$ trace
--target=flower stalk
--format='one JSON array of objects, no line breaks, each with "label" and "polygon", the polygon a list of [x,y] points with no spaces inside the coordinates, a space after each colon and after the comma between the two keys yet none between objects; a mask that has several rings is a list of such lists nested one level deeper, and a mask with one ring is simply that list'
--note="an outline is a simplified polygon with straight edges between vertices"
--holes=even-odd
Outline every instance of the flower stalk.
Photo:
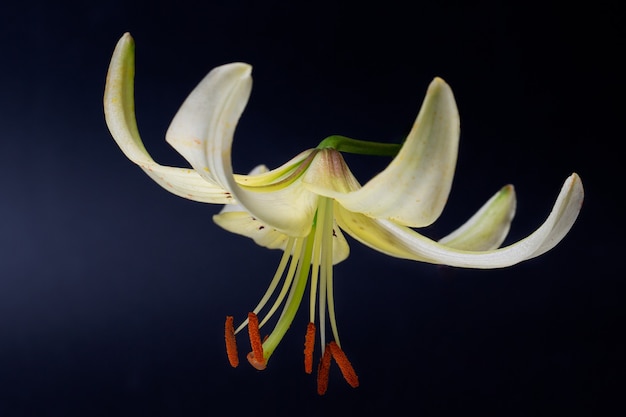
[{"label": "flower stalk", "polygon": [[324,139],[318,144],[317,149],[324,149],[329,148],[340,152],[365,155],[379,156],[395,157],[401,148],[401,144],[366,141],[354,139],[339,135],[333,135]]}]

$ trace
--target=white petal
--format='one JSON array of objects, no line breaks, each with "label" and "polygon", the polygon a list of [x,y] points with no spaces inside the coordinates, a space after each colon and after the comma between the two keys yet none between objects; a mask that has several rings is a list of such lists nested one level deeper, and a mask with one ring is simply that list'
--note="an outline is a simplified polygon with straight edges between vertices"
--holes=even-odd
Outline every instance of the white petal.
[{"label": "white petal", "polygon": [[399,224],[414,227],[421,227],[429,225],[439,217],[448,198],[456,164],[460,129],[458,111],[451,89],[441,78],[435,78],[430,85],[418,116],[402,148],[386,169],[373,178],[360,189],[347,194],[343,194],[331,189],[327,190],[317,189],[320,194],[337,199],[348,210],[364,214],[370,217],[390,219]]},{"label": "white petal", "polygon": [[104,97],[104,108],[106,122],[113,137],[126,156],[132,161],[137,164],[155,181],[169,191],[184,198],[202,202],[215,203],[229,203],[232,199],[224,189],[213,183],[206,182],[195,172],[189,169],[169,167],[157,164],[147,152],[139,135],[134,112],[134,42],[130,34],[126,33],[118,42],[113,54],[107,75]]},{"label": "white petal", "polygon": [[181,197],[198,202],[218,204],[229,204],[233,202],[231,194],[219,186],[208,182],[192,169],[171,167],[160,165],[156,164],[140,164],[140,167],[156,182],[168,191]]},{"label": "white petal", "polygon": [[[239,211],[225,210],[218,214],[213,216],[214,222],[227,231],[251,238],[258,245],[272,249],[280,249],[284,250],[288,239],[288,236],[263,223],[245,211]],[[226,209],[232,206],[225,206]]]},{"label": "white petal", "polygon": [[210,169],[206,153],[230,153],[230,146],[222,147],[221,142],[232,142],[232,135],[249,97],[252,81],[250,76],[251,68],[247,63],[232,63],[212,69],[186,99],[172,121],[166,134],[166,139],[196,170],[199,174],[211,181],[220,182],[225,189],[228,182],[220,179]]},{"label": "white petal", "polygon": [[333,264],[337,264],[348,258],[350,251],[349,245],[335,219],[333,225]]},{"label": "white petal", "polygon": [[509,185],[504,187],[493,196],[467,221],[460,227],[445,237],[439,240],[439,243],[452,248],[464,250],[479,251],[485,251],[495,249],[499,247],[507,236],[511,222],[515,214],[516,202],[514,187]]},{"label": "white petal", "polygon": [[174,118],[166,135],[168,142],[185,157],[199,174],[209,180],[215,181],[230,192],[237,202],[256,218],[275,229],[294,237],[307,235],[311,227],[317,203],[318,196],[303,188],[299,179],[291,182],[289,186],[281,187],[278,191],[265,189],[256,190],[239,186],[233,175],[231,161],[231,146],[236,125],[244,109],[250,94],[252,82],[250,65],[242,63],[232,63],[213,69],[189,95]]},{"label": "white petal", "polygon": [[550,214],[544,223],[532,234],[512,245],[491,251],[468,251],[451,248],[431,240],[406,227],[400,226],[386,220],[374,220],[363,215],[349,212],[342,208],[336,209],[336,218],[340,227],[356,239],[377,250],[392,256],[437,264],[443,264],[451,266],[475,268],[497,268],[509,266],[540,255],[554,247],[568,232],[577,218],[583,201],[584,193],[581,181],[577,174],[572,174],[565,182]]}]

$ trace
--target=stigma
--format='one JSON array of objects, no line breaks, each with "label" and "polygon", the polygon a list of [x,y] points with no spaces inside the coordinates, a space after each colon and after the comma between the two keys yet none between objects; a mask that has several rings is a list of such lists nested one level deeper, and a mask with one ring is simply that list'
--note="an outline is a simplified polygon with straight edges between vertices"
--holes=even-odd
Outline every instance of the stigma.
[{"label": "stigma", "polygon": [[[235,330],[233,316],[227,316],[225,326],[225,341],[228,360],[232,367],[237,367],[239,363],[236,340],[236,335],[247,326],[251,350],[247,355],[248,362],[258,370],[264,370],[270,358],[289,328],[304,298],[307,286],[309,287],[309,322],[305,331],[304,350],[304,371],[308,374],[312,374],[315,351],[315,339],[319,336],[320,358],[317,368],[317,377],[318,393],[322,396],[327,390],[331,357],[335,360],[344,378],[350,386],[355,387],[359,385],[357,376],[350,362],[341,348],[335,315],[333,285],[333,246],[339,244],[339,233],[333,216],[334,200],[330,198],[319,196],[316,213],[309,235],[301,237],[290,237],[287,242],[281,260],[265,294],[243,322]],[[261,328],[269,322],[280,308],[279,318],[273,320],[274,329],[262,339]],[[332,340],[327,341],[326,323],[330,324]]]}]

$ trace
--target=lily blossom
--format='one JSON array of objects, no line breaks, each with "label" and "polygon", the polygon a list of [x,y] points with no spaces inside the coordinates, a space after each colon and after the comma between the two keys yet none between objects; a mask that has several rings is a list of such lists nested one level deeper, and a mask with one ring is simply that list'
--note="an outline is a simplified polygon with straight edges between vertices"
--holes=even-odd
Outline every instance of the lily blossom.
[{"label": "lily blossom", "polygon": [[[200,202],[226,205],[213,221],[226,230],[251,238],[260,246],[283,250],[283,256],[264,296],[236,329],[232,315],[226,318],[225,335],[228,359],[233,367],[239,364],[235,334],[247,327],[252,350],[246,358],[256,369],[263,369],[291,324],[309,286],[309,324],[305,336],[305,372],[312,373],[315,338],[319,332],[321,357],[318,368],[318,393],[326,392],[331,359],[335,360],[347,382],[354,387],[359,386],[358,378],[340,343],[334,306],[333,283],[333,266],[349,257],[349,248],[344,232],[363,244],[392,257],[465,268],[504,268],[538,256],[556,246],[570,230],[580,211],[584,194],[581,179],[575,172],[566,179],[546,220],[528,237],[501,248],[515,213],[516,199],[513,185],[502,186],[480,209],[455,231],[436,242],[413,229],[430,225],[440,216],[449,195],[456,164],[460,131],[458,110],[450,86],[438,77],[430,83],[416,121],[402,145],[388,145],[332,136],[271,171],[261,164],[247,175],[234,174],[231,163],[231,147],[235,129],[252,90],[251,65],[233,62],[213,69],[189,95],[174,118],[166,134],[166,141],[189,162],[191,169],[159,165],[148,153],[139,135],[134,112],[134,40],[126,32],[115,48],[107,75],[104,99],[106,122],[113,137],[125,155],[165,189],[181,197]],[[358,182],[343,159],[341,152],[394,156],[387,167],[363,185]],[[260,330],[281,309],[267,338],[261,339]],[[327,322],[331,327],[332,340],[326,332]]]}]

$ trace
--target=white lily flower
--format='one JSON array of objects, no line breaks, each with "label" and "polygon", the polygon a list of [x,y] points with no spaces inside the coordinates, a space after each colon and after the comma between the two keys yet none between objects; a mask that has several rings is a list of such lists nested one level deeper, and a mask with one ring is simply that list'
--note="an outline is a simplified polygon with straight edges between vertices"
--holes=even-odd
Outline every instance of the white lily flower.
[{"label": "white lily flower", "polygon": [[[333,265],[348,258],[349,248],[341,230],[366,245],[390,256],[437,264],[470,268],[502,268],[539,256],[559,243],[573,225],[581,208],[584,193],[580,177],[574,173],[565,180],[553,208],[542,225],[526,238],[500,249],[515,212],[516,199],[513,185],[507,185],[495,193],[466,223],[437,242],[413,230],[431,224],[439,217],[448,198],[456,164],[459,136],[459,117],[452,90],[442,79],[436,78],[431,82],[414,125],[401,147],[360,141],[334,136],[299,154],[280,167],[270,170],[261,165],[247,175],[234,175],[231,164],[231,146],[236,125],[248,101],[252,83],[250,66],[243,63],[231,63],[213,69],[189,95],[174,118],[165,138],[191,165],[192,169],[163,166],[155,162],[146,150],[139,135],[134,114],[134,41],[127,32],[119,41],[114,51],[107,76],[104,100],[106,122],[114,139],[125,154],[159,184],[172,193],[191,200],[226,205],[213,221],[228,231],[252,238],[259,245],[285,251],[265,296],[235,331],[231,315],[226,320],[226,340],[228,357],[233,367],[238,365],[235,334],[248,325],[252,350],[248,355],[249,362],[258,369],[263,369],[293,320],[310,282],[310,322],[305,339],[305,371],[311,373],[317,314],[319,322],[322,357],[318,371],[318,392],[325,393],[331,356],[335,359],[349,384],[357,387],[358,379],[340,346],[334,309],[333,284]],[[341,151],[395,156],[387,167],[364,185],[359,184],[342,157]],[[268,337],[262,341],[258,331],[282,305],[282,311]],[[326,343],[326,321],[331,325],[333,341]],[[256,316],[268,306],[261,323]],[[272,304],[267,304],[278,289]]]}]

